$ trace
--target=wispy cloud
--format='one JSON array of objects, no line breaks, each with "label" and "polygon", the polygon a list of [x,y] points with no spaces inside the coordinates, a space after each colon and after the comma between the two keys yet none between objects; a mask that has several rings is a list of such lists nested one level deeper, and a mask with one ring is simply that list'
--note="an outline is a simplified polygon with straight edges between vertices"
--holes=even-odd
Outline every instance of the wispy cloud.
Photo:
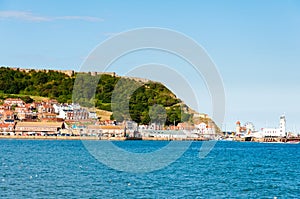
[{"label": "wispy cloud", "polygon": [[21,11],[0,11],[0,20],[10,19],[27,21],[38,22],[43,22],[59,20],[80,20],[92,22],[99,22],[104,20],[102,19],[97,17],[87,16],[58,16],[52,17],[46,16],[36,15],[31,12]]},{"label": "wispy cloud", "polygon": [[14,19],[18,20],[33,21],[39,22],[44,21],[49,21],[52,20],[48,17],[38,16],[34,15],[30,12],[18,11],[0,11],[0,19]]},{"label": "wispy cloud", "polygon": [[95,17],[87,16],[61,16],[59,17],[55,17],[52,19],[57,20],[81,20],[88,21],[92,22],[103,21],[103,19]]},{"label": "wispy cloud", "polygon": [[116,35],[120,33],[117,32],[104,32],[103,35],[109,37],[115,36]]}]

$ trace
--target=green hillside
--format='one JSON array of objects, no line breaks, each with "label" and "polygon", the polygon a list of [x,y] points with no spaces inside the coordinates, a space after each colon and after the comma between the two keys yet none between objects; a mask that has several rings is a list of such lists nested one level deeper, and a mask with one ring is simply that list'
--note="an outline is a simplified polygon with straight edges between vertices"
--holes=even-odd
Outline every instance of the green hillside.
[{"label": "green hillside", "polygon": [[[92,75],[88,73],[75,73],[72,77],[63,73],[55,71],[41,71],[31,70],[26,72],[22,70],[4,67],[0,67],[0,98],[4,98],[12,94],[18,95],[29,100],[27,96],[38,96],[56,99],[61,103],[77,102],[83,106],[88,107],[94,106],[102,110],[113,111],[112,117],[119,121],[130,118],[141,124],[147,124],[157,118],[150,118],[152,114],[159,110],[160,112],[154,115],[166,115],[162,118],[166,125],[190,120],[192,116],[186,112],[182,112],[180,107],[181,101],[170,90],[160,83],[149,81],[145,83],[134,79],[103,74],[101,75]],[[164,106],[164,110],[160,110],[158,105]],[[129,104],[129,111],[126,110]],[[74,88],[76,92],[72,92]]]}]

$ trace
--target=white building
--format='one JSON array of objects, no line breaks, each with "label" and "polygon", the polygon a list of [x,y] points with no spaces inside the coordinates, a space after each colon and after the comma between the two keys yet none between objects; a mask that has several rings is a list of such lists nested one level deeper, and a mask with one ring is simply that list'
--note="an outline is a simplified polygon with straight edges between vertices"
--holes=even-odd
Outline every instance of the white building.
[{"label": "white building", "polygon": [[90,111],[89,114],[89,118],[92,119],[97,119],[98,118],[96,112],[92,111]]},{"label": "white building", "polygon": [[280,118],[280,123],[279,128],[263,128],[261,132],[262,136],[265,137],[283,137],[287,136],[286,127],[286,120],[284,115],[283,114]]},{"label": "white building", "polygon": [[19,107],[23,107],[25,104],[25,103],[22,99],[18,98],[8,98],[4,100],[4,104],[7,104],[12,106],[15,105]]},{"label": "white building", "polygon": [[195,125],[195,127],[196,133],[202,135],[207,136],[211,136],[216,134],[216,132],[213,124],[211,123],[205,124],[207,123],[202,122],[199,124]]}]

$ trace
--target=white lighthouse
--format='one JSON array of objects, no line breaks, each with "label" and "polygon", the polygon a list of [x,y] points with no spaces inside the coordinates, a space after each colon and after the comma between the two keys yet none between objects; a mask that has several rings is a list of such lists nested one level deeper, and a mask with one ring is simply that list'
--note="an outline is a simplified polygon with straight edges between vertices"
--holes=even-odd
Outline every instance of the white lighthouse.
[{"label": "white lighthouse", "polygon": [[280,126],[279,129],[281,138],[282,137],[287,136],[286,131],[286,120],[285,115],[282,115],[280,118]]}]

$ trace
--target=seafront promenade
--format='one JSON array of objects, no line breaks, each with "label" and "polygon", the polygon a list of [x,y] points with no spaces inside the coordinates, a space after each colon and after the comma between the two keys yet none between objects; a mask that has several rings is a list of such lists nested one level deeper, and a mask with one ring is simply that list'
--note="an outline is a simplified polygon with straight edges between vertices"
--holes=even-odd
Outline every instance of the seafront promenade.
[{"label": "seafront promenade", "polygon": [[86,136],[33,136],[15,135],[0,135],[0,139],[15,139],[34,140],[100,140],[98,141],[105,140],[116,141],[135,140],[139,140],[158,141],[207,141],[210,139],[204,138],[176,138],[156,137],[136,137],[138,138],[132,137],[106,137]]},{"label": "seafront promenade", "polygon": [[95,137],[90,137],[72,136],[32,136],[14,135],[0,135],[0,139],[16,139],[33,140],[99,140],[99,138]]},{"label": "seafront promenade", "polygon": [[[39,136],[11,135],[0,135],[0,139],[10,139],[31,140],[88,140],[109,141],[118,141],[135,140],[156,141],[208,141],[211,139],[203,138],[178,138],[156,137],[108,137],[86,136]],[[296,137],[294,138],[259,138],[261,139],[255,138],[249,140],[241,138],[236,138],[230,141],[241,142],[251,142],[272,143],[299,143],[300,141],[300,137]]]}]

